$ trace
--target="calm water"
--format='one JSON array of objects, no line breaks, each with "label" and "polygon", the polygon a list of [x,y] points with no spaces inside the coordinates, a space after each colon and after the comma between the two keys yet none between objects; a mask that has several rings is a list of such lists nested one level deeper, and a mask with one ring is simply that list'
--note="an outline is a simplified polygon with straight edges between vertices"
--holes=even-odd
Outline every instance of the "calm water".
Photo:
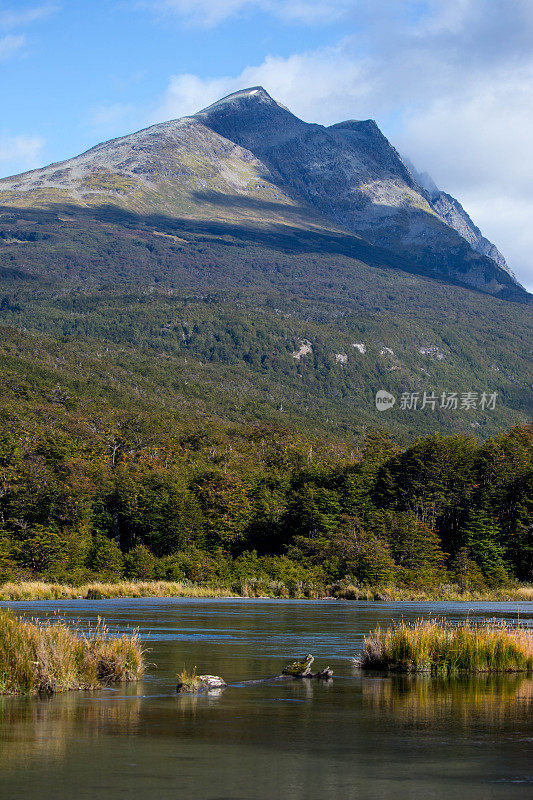
[{"label": "calm water", "polygon": [[[79,692],[47,698],[0,698],[0,800],[108,800],[122,798],[161,800],[327,800],[337,799],[422,800],[437,798],[469,800],[533,796],[533,679],[520,676],[455,680],[410,679],[361,673],[351,664],[365,634],[377,624],[387,625],[391,620],[439,614],[454,619],[481,617],[516,618],[533,625],[533,604],[377,603],[239,600],[117,600],[12,604],[18,613],[47,616],[60,607],[63,617],[83,625],[103,615],[115,631],[138,625],[149,649],[147,675],[140,685],[94,693]],[[285,662],[312,651],[318,666],[331,665],[336,675],[330,684],[287,680],[245,685],[244,681],[278,675]],[[184,664],[223,676],[231,685],[219,695],[177,696],[174,675]]]}]

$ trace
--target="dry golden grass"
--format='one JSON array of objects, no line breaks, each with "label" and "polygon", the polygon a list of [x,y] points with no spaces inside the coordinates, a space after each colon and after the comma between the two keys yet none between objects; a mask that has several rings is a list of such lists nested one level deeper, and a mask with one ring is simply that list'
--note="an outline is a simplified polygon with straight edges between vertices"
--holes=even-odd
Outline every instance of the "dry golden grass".
[{"label": "dry golden grass", "polygon": [[389,586],[383,587],[371,587],[347,585],[331,594],[327,589],[323,590],[298,587],[291,591],[281,582],[270,581],[266,584],[256,579],[244,580],[237,591],[224,588],[217,588],[179,581],[147,581],[93,582],[78,586],[37,581],[8,582],[0,585],[0,601],[22,601],[45,600],[161,597],[165,598],[274,597],[288,598],[292,597],[318,599],[329,597],[350,600],[381,601],[461,601],[467,602],[484,601],[533,601],[533,586],[516,586],[473,592],[460,592],[458,587],[450,585],[421,589]]},{"label": "dry golden grass", "polygon": [[365,637],[363,650],[358,660],[359,666],[369,669],[391,670],[405,673],[426,672],[442,674],[459,673],[533,671],[533,631],[515,627],[503,622],[488,626],[474,624],[469,622],[455,626],[434,620],[419,620],[413,623],[402,622],[387,630],[377,628],[370,636]]},{"label": "dry golden grass", "polygon": [[150,597],[219,597],[236,596],[227,590],[218,589],[180,582],[154,581],[124,581],[116,583],[95,582],[79,586],[71,586],[66,584],[50,583],[32,581],[16,583],[12,582],[0,585],[0,601],[20,601],[70,599],[96,599],[129,597],[133,598]]},{"label": "dry golden grass", "polygon": [[53,693],[76,689],[95,689],[116,683],[141,679],[144,669],[143,651],[138,633],[112,638],[102,621],[87,633],[77,633],[60,621],[45,622],[34,620],[25,620],[8,611],[0,611],[0,694],[35,693]]},{"label": "dry golden grass", "polygon": [[525,601],[533,601],[533,586],[514,586],[474,591],[460,591],[459,586],[447,585],[419,589],[393,586],[373,587],[346,585],[335,592],[335,596],[341,599],[354,600],[409,601],[431,601],[486,602]]},{"label": "dry golden grass", "polygon": [[202,682],[197,674],[196,665],[191,671],[185,667],[183,669],[176,677],[178,690],[186,692],[196,692],[203,686]]}]

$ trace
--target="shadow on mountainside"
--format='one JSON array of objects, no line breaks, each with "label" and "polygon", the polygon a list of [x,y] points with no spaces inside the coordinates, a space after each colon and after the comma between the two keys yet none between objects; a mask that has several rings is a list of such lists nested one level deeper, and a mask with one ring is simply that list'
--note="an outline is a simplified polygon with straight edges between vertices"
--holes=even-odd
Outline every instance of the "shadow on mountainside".
[{"label": "shadow on mountainside", "polygon": [[[460,286],[479,293],[488,294],[452,277],[442,276],[431,263],[420,264],[369,243],[355,234],[309,228],[275,222],[208,220],[158,214],[137,214],[113,204],[82,208],[73,204],[54,203],[43,209],[21,209],[0,205],[0,267],[16,272],[83,280],[102,280],[165,282],[175,273],[181,285],[186,286],[188,273],[195,284],[203,275],[212,289],[231,280],[235,265],[246,251],[247,259],[257,259],[259,283],[271,283],[278,267],[275,263],[280,255],[315,255],[348,258],[382,270],[398,270],[445,284]],[[282,206],[255,198],[224,196],[218,198],[209,192],[209,202],[256,212],[271,213],[273,205],[279,211]],[[330,264],[331,279],[349,280],[354,265],[344,261]],[[510,286],[500,298],[529,303],[531,296]],[[247,286],[254,284],[254,268],[248,264]],[[21,239],[16,244],[8,243],[1,236],[2,232]],[[206,269],[207,254],[217,266],[213,273]],[[307,280],[312,283],[316,276],[308,273]]]}]

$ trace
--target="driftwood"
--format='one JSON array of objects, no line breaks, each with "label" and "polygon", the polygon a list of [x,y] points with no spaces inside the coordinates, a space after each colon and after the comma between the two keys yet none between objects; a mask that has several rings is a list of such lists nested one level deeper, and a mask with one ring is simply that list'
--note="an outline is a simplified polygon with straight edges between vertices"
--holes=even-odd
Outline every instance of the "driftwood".
[{"label": "driftwood", "polygon": [[315,673],[310,672],[304,675],[299,676],[303,678],[316,679],[321,679],[325,680],[333,678],[333,670],[328,666],[322,670]]},{"label": "driftwood", "polygon": [[314,657],[309,653],[307,656],[286,666],[282,671],[282,675],[285,676],[297,678],[318,679],[330,679],[333,675],[333,670],[328,666],[324,669],[314,673],[311,671],[311,667],[314,661]]}]

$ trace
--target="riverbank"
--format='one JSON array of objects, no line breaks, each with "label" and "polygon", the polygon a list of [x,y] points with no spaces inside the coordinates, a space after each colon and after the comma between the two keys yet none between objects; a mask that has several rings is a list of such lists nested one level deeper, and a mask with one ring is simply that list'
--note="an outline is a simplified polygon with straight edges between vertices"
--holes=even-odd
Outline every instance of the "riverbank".
[{"label": "riverbank", "polygon": [[452,585],[439,586],[424,589],[386,586],[380,587],[333,586],[324,588],[310,587],[299,584],[288,586],[278,583],[274,585],[252,580],[230,588],[182,582],[154,581],[93,582],[77,586],[59,583],[49,583],[36,581],[10,582],[0,585],[0,602],[79,599],[148,598],[234,598],[335,599],[372,601],[451,601],[478,602],[533,601],[533,586],[522,585],[479,591],[463,591]]},{"label": "riverbank", "polygon": [[114,684],[139,680],[144,672],[143,650],[137,633],[115,637],[111,637],[104,623],[100,622],[87,632],[79,633],[60,621],[24,620],[9,612],[0,611],[0,694],[50,694],[72,690],[97,689]]}]

